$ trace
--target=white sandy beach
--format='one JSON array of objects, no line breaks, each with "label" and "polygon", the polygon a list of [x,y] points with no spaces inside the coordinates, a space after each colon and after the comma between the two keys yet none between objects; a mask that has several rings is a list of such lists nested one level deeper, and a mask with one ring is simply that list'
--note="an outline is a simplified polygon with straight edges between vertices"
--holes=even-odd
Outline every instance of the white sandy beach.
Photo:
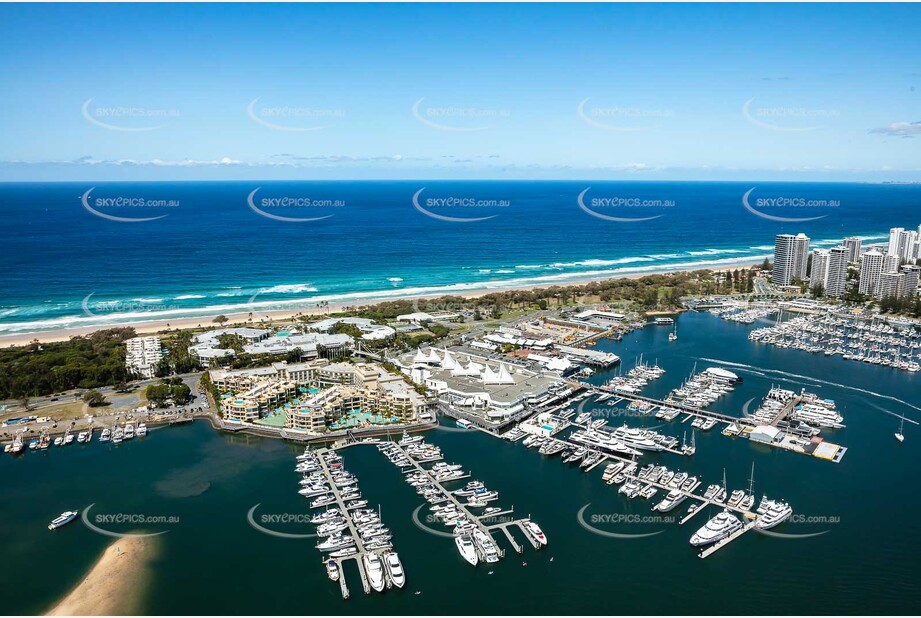
[{"label": "white sandy beach", "polygon": [[79,584],[49,611],[45,615],[67,616],[128,615],[137,614],[142,608],[141,603],[149,582],[151,561],[155,558],[159,547],[159,539],[152,537],[123,537],[113,541]]},{"label": "white sandy beach", "polygon": [[[203,328],[214,327],[213,319],[221,314],[228,318],[227,326],[246,324],[251,325],[263,320],[270,322],[284,322],[299,316],[318,316],[343,310],[347,307],[370,306],[402,299],[398,297],[361,299],[357,298],[335,303],[330,302],[328,307],[292,310],[288,309],[231,313],[218,313],[193,317],[181,317],[170,319],[157,319],[142,321],[132,321],[73,328],[65,328],[28,333],[0,335],[0,347],[24,346],[36,340],[41,343],[64,341],[76,336],[83,336],[96,331],[119,327],[133,327],[138,334],[150,334],[192,328]],[[557,286],[564,287],[580,285],[592,282],[620,279],[634,279],[650,275],[689,271],[686,266],[670,269],[666,267],[653,271],[608,277],[588,277],[584,280],[536,285],[509,286],[501,288],[479,290],[456,294],[440,294],[411,296],[406,299],[428,299],[446,296],[457,296],[470,299],[498,292],[520,289],[540,289]],[[756,257],[749,261],[733,264],[705,265],[695,266],[694,270],[708,268],[716,272],[748,268],[759,263],[762,258]]]}]

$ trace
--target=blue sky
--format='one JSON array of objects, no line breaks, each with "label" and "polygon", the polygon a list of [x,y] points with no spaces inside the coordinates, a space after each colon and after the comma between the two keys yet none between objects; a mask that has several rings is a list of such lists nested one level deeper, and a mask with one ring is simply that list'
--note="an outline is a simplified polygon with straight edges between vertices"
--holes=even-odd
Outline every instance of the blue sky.
[{"label": "blue sky", "polygon": [[0,180],[350,179],[445,178],[796,180],[921,181],[921,8],[916,5],[342,5],[18,5],[0,4]]}]

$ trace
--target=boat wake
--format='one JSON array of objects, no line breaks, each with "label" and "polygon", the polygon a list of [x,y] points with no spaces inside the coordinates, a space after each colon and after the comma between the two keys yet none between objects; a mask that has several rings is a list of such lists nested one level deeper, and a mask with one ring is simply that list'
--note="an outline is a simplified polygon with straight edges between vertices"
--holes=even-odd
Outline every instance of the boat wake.
[{"label": "boat wake", "polygon": [[745,364],[704,357],[699,357],[698,360],[736,368],[743,372],[750,373],[759,370],[772,375],[793,378],[810,381],[815,383],[844,389],[899,403],[915,410],[921,412],[921,408],[896,397],[888,395],[884,395],[876,392],[861,388],[808,376],[772,369],[758,368]]}]

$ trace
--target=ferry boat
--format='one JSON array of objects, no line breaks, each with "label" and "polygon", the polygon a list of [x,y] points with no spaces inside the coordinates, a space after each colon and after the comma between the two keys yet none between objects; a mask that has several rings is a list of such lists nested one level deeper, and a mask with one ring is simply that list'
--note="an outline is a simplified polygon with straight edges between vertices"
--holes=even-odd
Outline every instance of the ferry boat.
[{"label": "ferry boat", "polygon": [[59,527],[63,526],[72,521],[78,516],[78,512],[74,511],[66,511],[52,521],[48,526],[48,530],[53,530]]},{"label": "ferry boat", "polygon": [[690,540],[691,545],[696,546],[708,545],[721,540],[729,536],[743,527],[742,522],[732,514],[725,510],[723,510],[710,520],[693,535]]},{"label": "ferry boat", "polygon": [[473,566],[477,565],[479,560],[477,552],[471,535],[467,534],[463,534],[455,537],[455,542],[461,556],[469,563]]},{"label": "ferry boat", "polygon": [[669,325],[674,324],[674,319],[669,317],[656,317],[653,322],[657,325]]},{"label": "ferry boat", "polygon": [[465,429],[469,429],[472,425],[470,422],[464,419],[459,419],[456,421],[456,425],[458,428]]},{"label": "ferry boat", "polygon": [[401,562],[397,553],[392,551],[384,554],[385,562],[390,579],[397,588],[403,588],[405,584],[405,574]]}]

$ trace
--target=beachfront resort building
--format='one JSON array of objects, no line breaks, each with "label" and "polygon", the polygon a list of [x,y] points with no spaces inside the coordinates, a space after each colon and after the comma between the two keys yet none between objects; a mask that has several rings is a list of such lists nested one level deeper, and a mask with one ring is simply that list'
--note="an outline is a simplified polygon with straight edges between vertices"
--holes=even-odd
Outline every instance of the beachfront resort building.
[{"label": "beachfront resort building", "polygon": [[140,378],[147,379],[153,378],[157,367],[164,355],[161,341],[158,336],[141,336],[126,340],[126,367],[130,373]]},{"label": "beachfront resort building", "polygon": [[426,407],[426,399],[415,391],[403,378],[374,363],[331,362],[327,359],[317,359],[303,363],[278,362],[265,367],[236,370],[210,370],[211,381],[221,395],[221,408],[224,419],[230,422],[251,423],[316,433],[327,429],[356,428],[369,425],[400,423],[416,419]]},{"label": "beachfront resort building", "polygon": [[236,354],[235,350],[222,345],[221,341],[226,335],[238,337],[242,343],[242,349],[245,353],[284,356],[298,349],[302,359],[310,359],[322,356],[329,358],[348,356],[352,350],[353,340],[349,335],[318,332],[301,333],[295,330],[279,332],[272,334],[266,329],[243,328],[227,328],[208,331],[194,336],[194,343],[189,349],[190,354],[204,367],[214,367],[226,362]]},{"label": "beachfront resort building", "polygon": [[362,339],[373,341],[387,340],[395,336],[396,331],[391,327],[384,325],[376,324],[372,319],[353,317],[348,317],[344,318],[330,318],[312,323],[306,326],[309,330],[324,333],[332,333],[335,328],[338,324],[344,324],[356,327],[362,334]]}]

